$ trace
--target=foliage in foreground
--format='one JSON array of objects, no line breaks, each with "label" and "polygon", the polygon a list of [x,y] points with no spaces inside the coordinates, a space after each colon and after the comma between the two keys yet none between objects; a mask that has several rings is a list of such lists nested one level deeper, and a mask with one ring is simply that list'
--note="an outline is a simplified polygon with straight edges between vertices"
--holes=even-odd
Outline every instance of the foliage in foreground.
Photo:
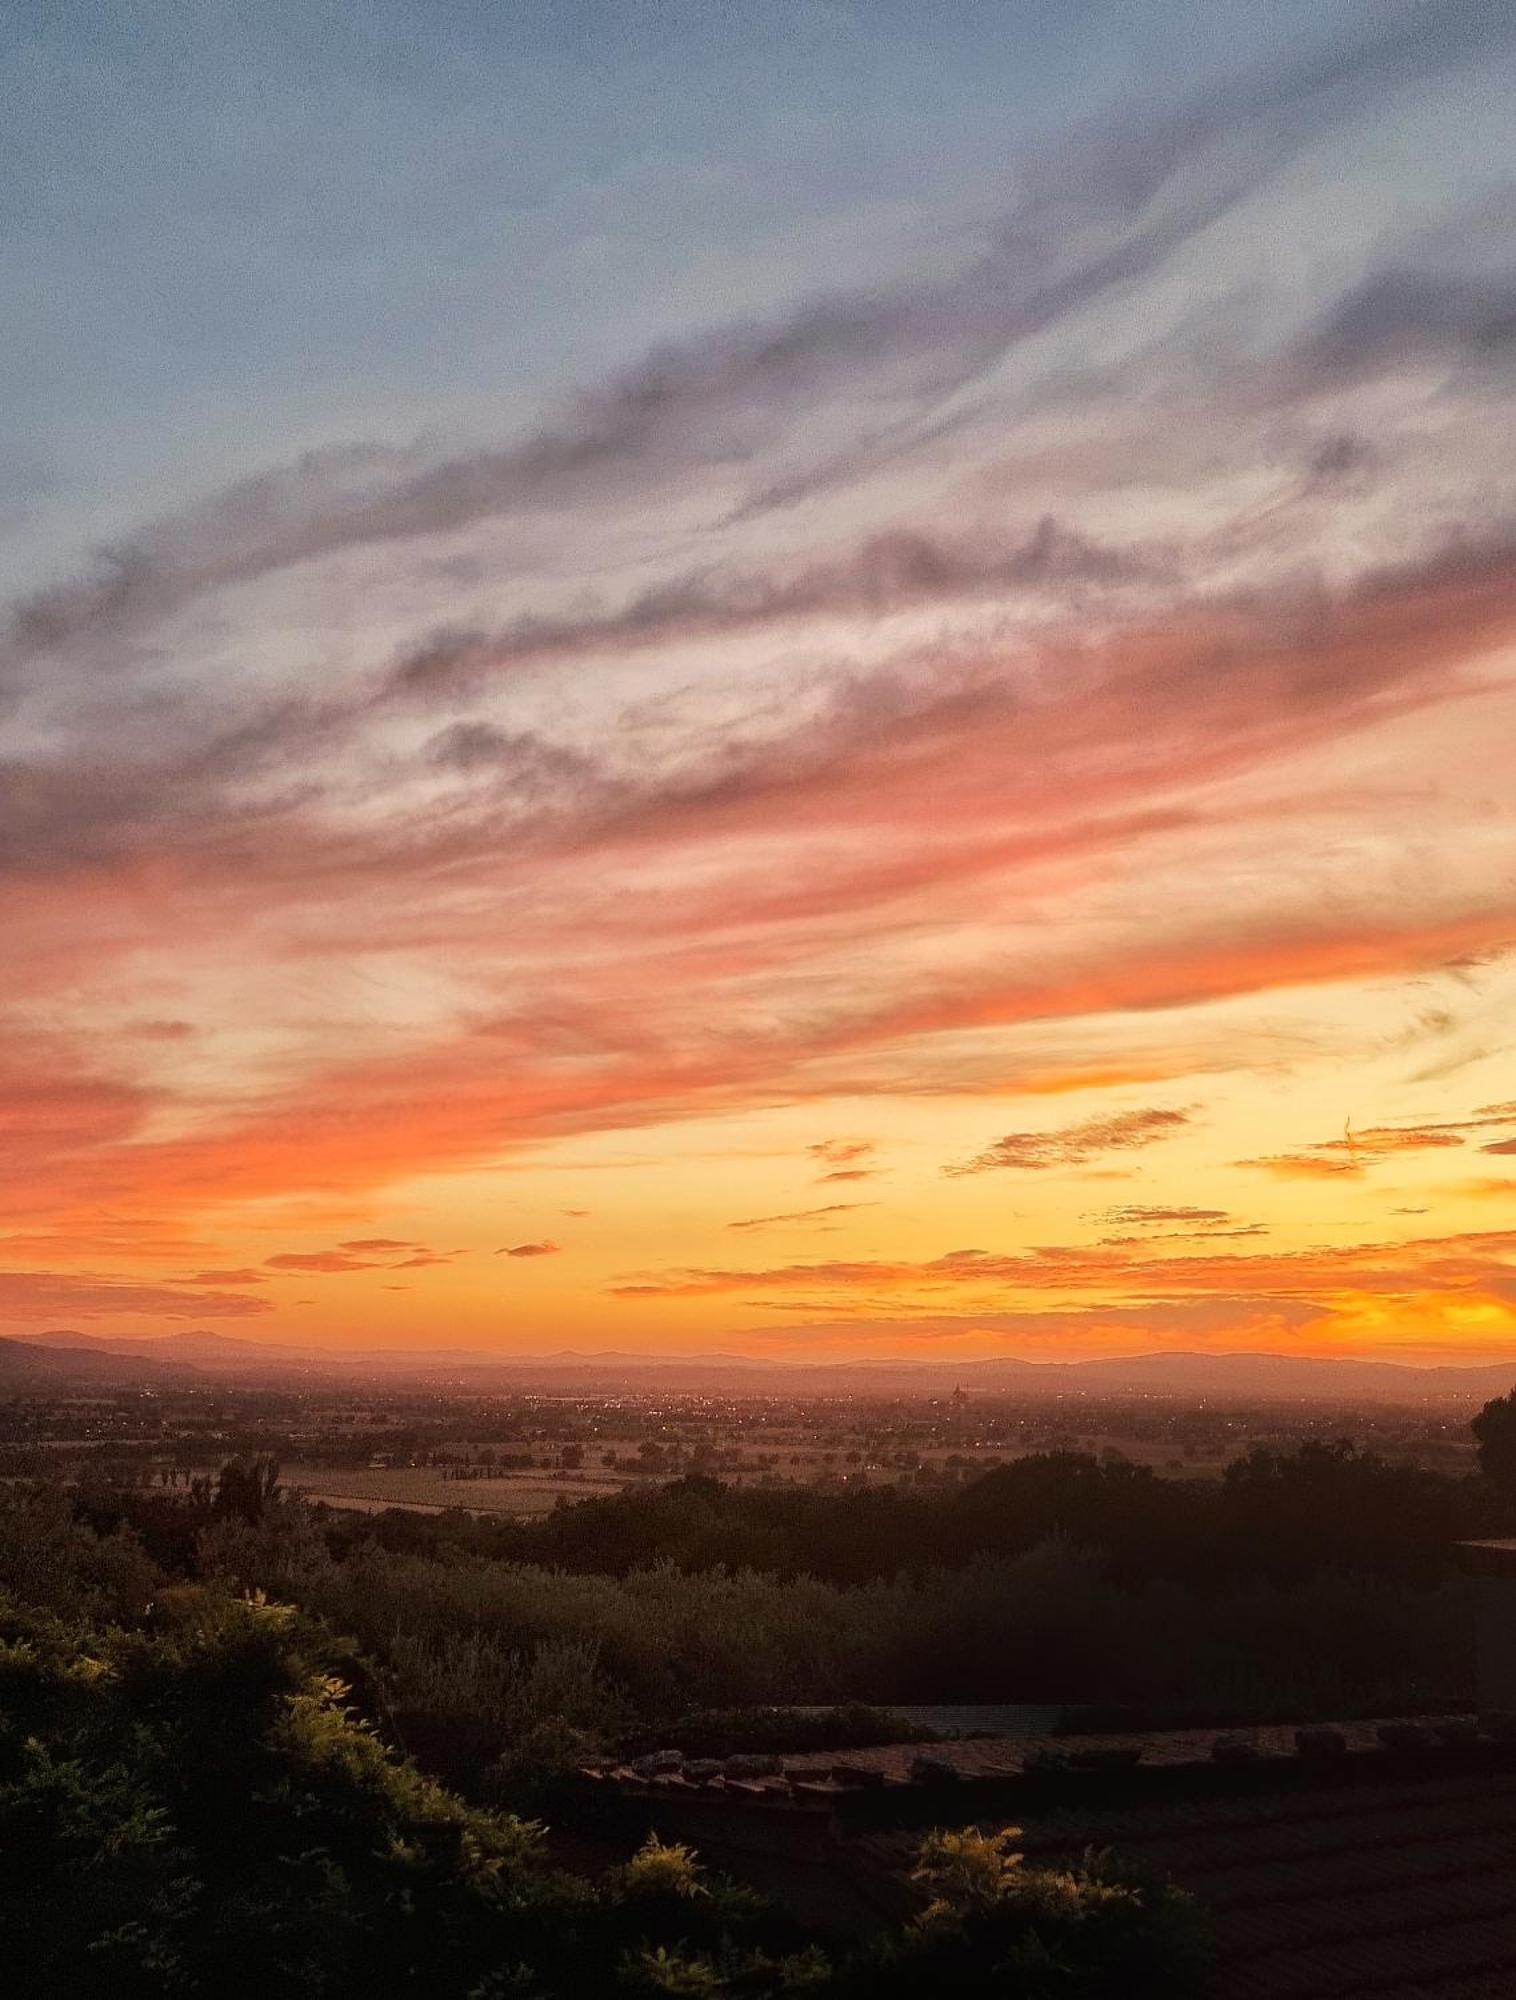
[{"label": "foliage in foreground", "polygon": [[951,1993],[958,2000],[986,2000],[1012,1993],[1047,2000],[1070,1993],[1120,2000],[1162,2000],[1198,1989],[1203,1965],[1203,1937],[1188,1898],[1160,1884],[1142,1885],[1122,1878],[1107,1857],[1091,1856],[1080,1871],[1028,1870],[1013,1847],[1015,1828],[993,1835],[967,1828],[932,1832],[923,1842],[915,1875],[932,1898],[918,1920],[874,1948],[852,1972],[846,1989],[860,2000],[911,2000],[930,1993]]},{"label": "foliage in foreground", "polygon": [[0,1930],[11,1991],[27,1995],[354,1995],[412,1991],[443,1996],[516,1996],[656,1991],[665,1972],[715,1991],[778,1992],[831,1968],[784,1935],[754,1901],[721,1885],[693,1887],[654,1850],[594,1887],[547,1864],[540,1829],[513,1816],[473,1809],[389,1754],[348,1707],[345,1687],[324,1671],[322,1638],[292,1608],[190,1587],[161,1595],[145,1630],[92,1632],[43,1614],[12,1610],[0,1620]]},{"label": "foliage in foreground", "polygon": [[145,1601],[141,1552],[70,1521],[58,1502],[0,1499],[0,1586],[27,1585],[29,1602],[0,1599],[0,1947],[11,1993],[120,2000],[423,1994],[442,2000],[580,2000],[589,1994],[731,1996],[733,2000],[860,2000],[867,1993],[1108,1996],[1186,1992],[1193,1961],[1176,1893],[1108,1882],[1099,1870],[1061,1878],[1004,1867],[976,1870],[971,1846],[929,1848],[931,1907],[901,1934],[850,1956],[826,1951],[740,1889],[705,1875],[687,1850],[654,1844],[592,1884],[551,1866],[542,1829],[515,1816],[467,1804],[393,1754],[354,1709],[352,1692],[331,1670],[342,1655],[322,1626],[293,1607],[215,1584],[160,1587]]},{"label": "foliage in foreground", "polygon": [[922,1916],[863,1951],[830,1954],[676,1848],[653,1847],[593,1884],[554,1869],[540,1828],[497,1806],[552,1799],[554,1775],[595,1746],[668,1726],[697,1706],[746,1710],[715,1725],[750,1734],[761,1703],[976,1698],[1186,1702],[1254,1717],[1446,1696],[1469,1662],[1467,1590],[1446,1572],[1449,1540],[1498,1523],[1513,1404],[1485,1413],[1482,1480],[1457,1482],[1395,1468],[1349,1446],[1253,1453],[1210,1488],[1061,1453],[1003,1468],[939,1504],[885,1494],[737,1493],[701,1479],[569,1511],[529,1530],[401,1516],[356,1525],[280,1498],[272,1470],[253,1461],[187,1500],[41,1489],[0,1492],[0,1953],[17,1994],[348,1997],[413,1991],[455,2000],[567,2000],[577,1995],[884,1996],[1179,1996],[1195,1988],[1193,1929],[1184,1898],[1093,1864],[1072,1875],[1023,1869],[1005,1837],[945,1831],[922,1849]]}]

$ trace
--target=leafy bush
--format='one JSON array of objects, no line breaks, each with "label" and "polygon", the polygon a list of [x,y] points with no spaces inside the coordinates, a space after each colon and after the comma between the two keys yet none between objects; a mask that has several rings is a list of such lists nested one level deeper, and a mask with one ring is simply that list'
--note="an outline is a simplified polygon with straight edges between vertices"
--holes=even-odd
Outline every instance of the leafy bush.
[{"label": "leafy bush", "polygon": [[[688,1849],[651,1844],[595,1884],[555,1870],[536,1824],[465,1801],[399,1757],[355,1707],[352,1645],[315,1614],[335,1606],[389,1633],[388,1659],[365,1683],[371,1695],[394,1681],[458,1720],[469,1689],[490,1688],[509,1757],[550,1756],[576,1708],[606,1724],[618,1714],[587,1631],[603,1626],[606,1655],[644,1672],[660,1636],[678,1639],[673,1683],[760,1640],[778,1586],[757,1578],[687,1578],[667,1570],[620,1582],[516,1571],[491,1584],[471,1561],[427,1563],[385,1602],[385,1562],[319,1560],[268,1495],[257,1520],[229,1516],[208,1550],[218,1575],[201,1584],[165,1583],[131,1541],[77,1524],[59,1504],[0,1493],[0,1550],[11,1591],[32,1590],[34,1601],[0,1600],[0,1946],[11,1992],[96,2000],[295,2000],[415,1993],[431,2000],[575,2000],[584,1995],[730,1995],[732,2000],[861,2000],[861,1995],[993,1991],[1009,2000],[1056,1990],[1068,1996],[1147,1992],[1149,1971],[1164,1967],[1172,1997],[1184,1992],[1190,1961],[1172,1897],[1092,1873],[1070,1878],[1016,1874],[1001,1846],[992,1865],[961,1835],[928,1846],[933,1904],[909,1933],[839,1960],[746,1892],[704,1872]],[[830,1641],[845,1658],[870,1620],[901,1608],[892,1594],[810,1585],[798,1597],[831,1613]],[[283,1561],[311,1601],[298,1607],[237,1587],[227,1570]],[[818,1655],[787,1622],[760,1671],[815,1672]],[[639,1614],[652,1611],[656,1630],[633,1644]],[[1134,1980],[1122,1989],[1107,1975],[1126,1964]]]},{"label": "leafy bush", "polygon": [[[366,1705],[422,1760],[482,1796],[508,1776],[520,1744],[524,1776],[632,1730],[661,1733],[696,1709],[798,1704],[1029,1700],[1120,1705],[1155,1722],[1300,1718],[1461,1702],[1473,1684],[1470,1589],[1448,1566],[1451,1539],[1483,1526],[1493,1496],[1485,1481],[1449,1479],[1390,1464],[1350,1445],[1316,1444],[1288,1453],[1253,1451],[1218,1481],[1162,1480],[1144,1468],[1060,1452],[1010,1463],[949,1494],[732,1489],[702,1477],[561,1509],[539,1523],[321,1515],[267,1495],[259,1508],[204,1513],[190,1533],[186,1568],[300,1603],[356,1642],[345,1672],[376,1674]],[[140,1518],[152,1545],[176,1563],[185,1540],[163,1495],[121,1495],[114,1515],[98,1493],[88,1502],[94,1522]]]},{"label": "leafy bush", "polygon": [[931,1900],[908,1929],[881,1942],[844,1976],[842,1991],[872,2000],[916,2000],[925,1994],[952,1993],[956,2000],[1055,1999],[1072,1993],[1094,2000],[1168,2000],[1198,1988],[1205,1960],[1204,1933],[1188,1896],[1164,1883],[1142,1884],[1119,1877],[1107,1859],[1092,1855],[1077,1872],[1029,1871],[1012,1847],[1016,1829],[990,1835],[972,1828],[931,1832],[922,1843],[916,1876]]},{"label": "leafy bush", "polygon": [[0,1587],[25,1605],[87,1620],[134,1619],[142,1614],[153,1594],[158,1572],[133,1536],[121,1530],[102,1535],[76,1516],[66,1496],[55,1486],[40,1485],[6,1489],[0,1509]]},{"label": "leafy bush", "polygon": [[[1166,1580],[1123,1582],[1092,1552],[1053,1542],[1017,1558],[848,1587],[717,1571],[688,1574],[664,1566],[619,1577],[567,1574],[466,1556],[396,1555],[364,1542],[343,1563],[284,1578],[301,1604],[353,1639],[372,1662],[405,1746],[465,1784],[538,1724],[566,1725],[607,1746],[629,1731],[669,1742],[671,1727],[702,1709],[858,1702],[1029,1701],[1126,1704],[1223,1722],[1275,1715],[1299,1719],[1458,1701],[1473,1682],[1470,1588],[1460,1579],[1424,1588],[1404,1581],[1321,1575],[1289,1585],[1256,1578],[1205,1591]],[[781,1748],[797,1748],[805,1726],[795,1723]],[[263,1581],[251,1565],[238,1581]]]},{"label": "leafy bush", "polygon": [[469,1806],[394,1757],[349,1709],[346,1686],[322,1670],[322,1636],[295,1609],[212,1589],[179,1589],[161,1598],[150,1627],[102,1633],[15,1611],[2,1619],[0,1673],[12,1694],[0,1720],[0,1932],[11,1990],[22,1995],[313,1995],[526,1993],[547,1996],[646,1990],[643,1961],[658,1950],[692,1978],[742,1976],[755,1994],[783,1991],[785,1953],[770,1948],[778,1929],[753,1899],[717,1881],[691,1889],[693,1862],[679,1850],[649,1850],[597,1889],[549,1867],[536,1826]]}]

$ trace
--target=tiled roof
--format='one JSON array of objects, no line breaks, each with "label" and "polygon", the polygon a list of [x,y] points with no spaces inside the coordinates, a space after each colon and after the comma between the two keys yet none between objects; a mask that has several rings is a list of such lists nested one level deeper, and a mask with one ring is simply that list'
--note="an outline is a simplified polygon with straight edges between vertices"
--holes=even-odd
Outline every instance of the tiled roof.
[{"label": "tiled roof", "polygon": [[[1269,1725],[1234,1733],[1205,1729],[1028,1738],[987,1738],[883,1746],[870,1749],[797,1753],[763,1759],[680,1759],[676,1753],[639,1760],[632,1766],[596,1767],[627,1782],[652,1776],[652,1766],[666,1762],[665,1776],[675,1772],[691,1782],[711,1784],[730,1772],[742,1778],[835,1784],[834,1774],[851,1774],[840,1781],[844,1787],[870,1773],[889,1784],[908,1784],[922,1764],[948,1767],[962,1779],[1010,1778],[1060,1765],[1139,1763],[1146,1768],[1171,1768],[1210,1764],[1220,1742],[1239,1739],[1257,1759],[1294,1759],[1301,1753],[1300,1733],[1294,1725]],[[1332,1727],[1347,1754],[1381,1753],[1387,1736],[1401,1729],[1432,1742],[1476,1733],[1473,1717],[1357,1720]]]},{"label": "tiled roof", "polygon": [[[1214,1762],[1215,1732],[1164,1732],[1124,1740],[1137,1765],[1101,1767],[1109,1738],[1063,1738],[1041,1744],[995,1740],[787,1757],[781,1771],[739,1776],[709,1762],[661,1772],[598,1771],[604,1789],[693,1808],[680,1831],[698,1840],[703,1803],[757,1809],[765,1825],[811,1827],[844,1871],[904,1890],[923,1824],[1017,1821],[1029,1865],[1070,1866],[1089,1848],[1113,1848],[1127,1866],[1188,1887],[1212,1914],[1219,1962],[1217,2000],[1333,2000],[1357,1994],[1387,2000],[1505,2000],[1516,1997],[1516,1751],[1507,1721],[1478,1741],[1467,1718],[1409,1731],[1399,1723],[1344,1724],[1338,1742],[1298,1744],[1291,1728],[1249,1731],[1253,1757]],[[1076,1759],[1066,1780],[1048,1754]]]},{"label": "tiled roof", "polygon": [[[1516,1771],[1438,1775],[1317,1790],[1256,1793],[1246,1798],[1058,1811],[1025,1821],[1018,1842],[1029,1866],[1068,1867],[1090,1847],[1113,1847],[1130,1868],[1174,1880],[1192,1891],[1212,1915],[1218,1961],[1217,2000],[1335,2000],[1355,1994],[1389,2000],[1506,2000],[1516,1993]],[[865,1836],[852,1845],[859,1860],[896,1874],[909,1868],[916,1835],[900,1830]]]}]

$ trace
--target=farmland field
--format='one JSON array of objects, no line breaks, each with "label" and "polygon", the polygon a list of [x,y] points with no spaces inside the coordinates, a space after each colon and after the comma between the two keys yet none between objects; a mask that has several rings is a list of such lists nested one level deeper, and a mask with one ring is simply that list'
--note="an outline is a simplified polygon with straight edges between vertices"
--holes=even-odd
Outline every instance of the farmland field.
[{"label": "farmland field", "polygon": [[440,1470],[429,1468],[365,1468],[341,1471],[295,1463],[282,1470],[281,1484],[309,1499],[370,1512],[392,1507],[434,1512],[460,1507],[472,1512],[530,1515],[548,1512],[559,1502],[601,1497],[621,1491],[626,1481],[609,1475],[556,1472],[527,1472],[463,1481],[446,1479]]}]

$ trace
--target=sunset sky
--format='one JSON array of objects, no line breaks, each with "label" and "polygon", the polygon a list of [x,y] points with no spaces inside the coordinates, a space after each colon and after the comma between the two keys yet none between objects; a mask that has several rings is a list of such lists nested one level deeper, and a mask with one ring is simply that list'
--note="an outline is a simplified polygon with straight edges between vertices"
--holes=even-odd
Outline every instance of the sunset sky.
[{"label": "sunset sky", "polygon": [[220,1332],[311,1345],[1067,1358],[1179,1346],[1469,1361],[1516,1353],[1516,10],[1506,1],[1151,0],[374,1],[17,0],[0,22],[5,203],[0,238],[0,1331]]}]

